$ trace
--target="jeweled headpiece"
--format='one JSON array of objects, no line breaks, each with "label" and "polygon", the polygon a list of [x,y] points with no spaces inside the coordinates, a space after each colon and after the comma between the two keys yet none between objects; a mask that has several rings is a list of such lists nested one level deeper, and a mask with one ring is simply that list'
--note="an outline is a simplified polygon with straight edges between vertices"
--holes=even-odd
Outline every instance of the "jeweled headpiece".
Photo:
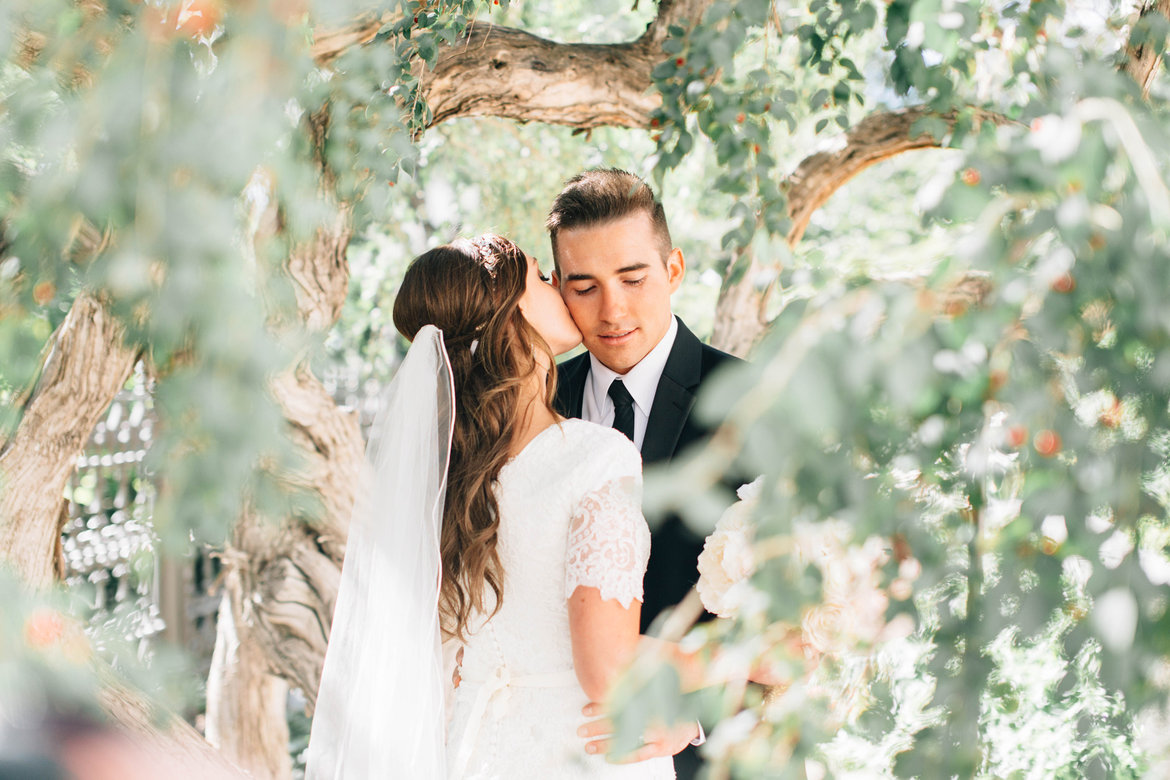
[{"label": "jeweled headpiece", "polygon": [[471,244],[477,251],[481,265],[493,280],[496,278],[496,267],[499,257],[496,250],[495,243],[498,237],[493,234],[487,234],[470,240]]}]

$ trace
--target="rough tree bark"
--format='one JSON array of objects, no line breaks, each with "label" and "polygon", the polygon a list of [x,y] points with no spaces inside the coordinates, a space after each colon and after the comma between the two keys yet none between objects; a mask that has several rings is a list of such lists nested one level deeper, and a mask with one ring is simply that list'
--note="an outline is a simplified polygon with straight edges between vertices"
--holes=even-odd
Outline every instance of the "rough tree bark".
[{"label": "rough tree bark", "polygon": [[249,604],[239,602],[245,593],[237,581],[238,571],[229,571],[217,622],[217,636],[207,688],[206,715],[206,738],[220,753],[256,778],[282,778],[291,776],[291,758],[288,752],[289,731],[285,714],[289,686],[285,680],[271,673],[264,646],[248,639],[249,631],[237,622],[236,615],[248,616],[251,610]]},{"label": "rough tree bark", "polygon": [[126,382],[138,354],[123,344],[124,328],[93,296],[80,295],[50,341],[39,381],[24,405],[23,415],[15,433],[0,449],[0,557],[16,570],[32,587],[45,587],[57,579],[57,553],[60,537],[64,488],[97,421]]},{"label": "rough tree bark", "polygon": [[779,264],[773,263],[768,267],[749,249],[741,249],[735,253],[723,280],[717,301],[710,343],[717,348],[734,355],[746,357],[768,324],[767,309],[771,292],[775,286],[772,279],[779,270]]},{"label": "rough tree bark", "polygon": [[242,777],[238,768],[225,759],[222,754],[213,749],[195,729],[177,716],[169,713],[161,713],[138,692],[127,688],[112,671],[100,667],[98,673],[102,682],[101,705],[121,727],[124,731],[133,736],[138,746],[160,758],[166,766],[190,771],[190,776],[219,780]]},{"label": "rough tree bark", "polygon": [[[456,117],[489,116],[562,125],[585,129],[601,126],[647,127],[658,99],[650,93],[652,68],[663,59],[661,47],[671,25],[686,27],[699,18],[713,0],[661,0],[656,16],[641,36],[632,42],[602,45],[562,43],[541,38],[524,31],[475,22],[461,43],[441,49],[433,70],[420,71],[422,94],[433,114],[431,125]],[[383,24],[394,21],[394,16],[366,17],[342,29],[317,32],[311,54],[325,66],[351,47],[371,42]]]},{"label": "rough tree bark", "polygon": [[635,42],[615,45],[557,44],[519,30],[480,24],[473,27],[464,42],[441,53],[432,72],[425,74],[423,91],[436,123],[461,116],[489,116],[566,125],[586,129],[605,125],[632,127],[648,126],[651,111],[661,102],[649,91],[651,70],[663,56],[648,33]]},{"label": "rough tree bark", "polygon": [[[1162,58],[1158,48],[1148,43],[1135,44],[1131,43],[1126,50],[1128,56],[1124,65],[1125,71],[1132,77],[1142,90],[1143,96],[1148,96],[1150,87],[1159,69]],[[1165,19],[1170,19],[1170,0],[1152,0],[1143,4],[1138,14],[1139,19],[1154,13],[1160,13]]]},{"label": "rough tree bark", "polygon": [[[894,112],[881,112],[869,115],[846,133],[838,149],[813,154],[803,160],[785,182],[788,198],[788,209],[792,224],[786,240],[789,246],[795,246],[802,237],[813,214],[842,186],[872,165],[907,151],[939,147],[941,143],[928,133],[913,132],[913,125],[932,113],[922,108],[911,108]],[[939,117],[951,129],[955,121],[955,116]]]}]

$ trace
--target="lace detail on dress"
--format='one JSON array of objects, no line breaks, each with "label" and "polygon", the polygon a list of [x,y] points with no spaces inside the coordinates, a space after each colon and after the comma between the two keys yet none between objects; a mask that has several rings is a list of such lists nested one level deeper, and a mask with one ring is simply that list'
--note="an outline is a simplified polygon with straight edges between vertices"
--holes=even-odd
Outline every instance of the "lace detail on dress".
[{"label": "lace detail on dress", "polygon": [[571,518],[565,574],[565,598],[569,598],[578,586],[597,587],[603,599],[616,599],[626,608],[634,599],[643,600],[643,579],[650,551],[650,535],[640,507],[640,479],[628,476],[606,482],[600,488],[585,495]]}]

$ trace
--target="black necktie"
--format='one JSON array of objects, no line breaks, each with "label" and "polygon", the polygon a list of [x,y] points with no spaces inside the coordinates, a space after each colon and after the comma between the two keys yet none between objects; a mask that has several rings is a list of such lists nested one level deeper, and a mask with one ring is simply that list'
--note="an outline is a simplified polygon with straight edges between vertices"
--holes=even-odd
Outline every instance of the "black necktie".
[{"label": "black necktie", "polygon": [[634,440],[634,421],[633,398],[620,379],[614,379],[608,388],[608,395],[613,400],[615,409],[613,428],[624,434],[632,441]]}]

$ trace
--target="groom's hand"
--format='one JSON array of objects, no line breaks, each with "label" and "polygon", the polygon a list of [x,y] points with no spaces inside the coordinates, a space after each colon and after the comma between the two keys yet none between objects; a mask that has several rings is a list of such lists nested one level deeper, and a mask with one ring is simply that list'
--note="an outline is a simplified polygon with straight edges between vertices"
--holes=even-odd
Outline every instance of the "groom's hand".
[{"label": "groom's hand", "polygon": [[613,724],[611,719],[605,715],[604,707],[598,703],[590,703],[583,708],[583,714],[587,717],[594,718],[578,729],[578,735],[588,740],[585,747],[587,754],[607,754],[607,760],[613,763],[633,763],[653,758],[674,756],[690,745],[700,734],[698,723],[677,724],[672,727],[651,727],[643,736],[643,745],[632,754],[621,757],[609,756],[612,744]]}]

